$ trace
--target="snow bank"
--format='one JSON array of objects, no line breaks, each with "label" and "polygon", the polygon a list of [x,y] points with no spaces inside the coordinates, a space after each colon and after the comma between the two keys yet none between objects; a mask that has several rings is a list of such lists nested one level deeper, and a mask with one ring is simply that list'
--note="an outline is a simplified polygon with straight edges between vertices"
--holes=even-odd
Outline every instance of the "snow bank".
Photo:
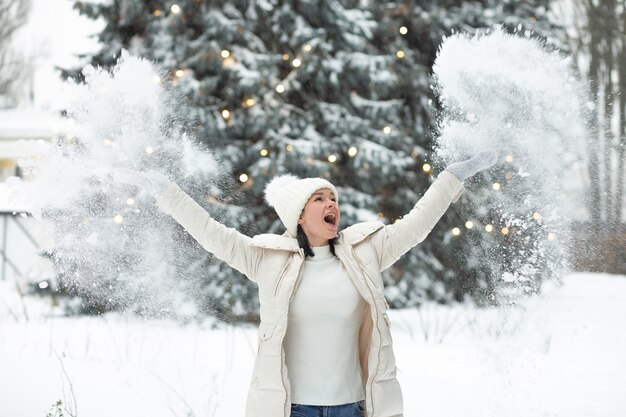
[{"label": "snow bank", "polygon": [[[557,417],[619,417],[626,409],[626,329],[623,323],[626,312],[626,276],[594,274],[575,274],[566,276],[563,287],[545,287],[543,293],[508,309],[477,309],[467,306],[426,305],[419,310],[390,311],[399,378],[404,391],[406,416],[439,417]],[[145,321],[117,315],[70,318],[60,317],[44,300],[26,299],[25,307],[31,319],[26,322],[19,297],[9,282],[0,282],[0,366],[3,376],[0,380],[0,414],[13,417],[42,416],[58,398],[68,407],[76,405],[78,416],[242,416],[256,349],[256,329],[251,327],[215,327],[210,322],[182,327],[168,321]]]}]

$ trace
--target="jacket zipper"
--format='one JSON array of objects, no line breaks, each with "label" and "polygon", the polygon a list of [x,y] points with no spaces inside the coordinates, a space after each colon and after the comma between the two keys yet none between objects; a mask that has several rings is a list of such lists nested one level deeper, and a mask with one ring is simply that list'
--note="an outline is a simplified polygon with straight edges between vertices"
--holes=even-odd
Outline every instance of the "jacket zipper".
[{"label": "jacket zipper", "polygon": [[[376,305],[376,301],[373,293],[370,287],[366,282],[366,286],[370,292],[372,299],[374,302],[374,307],[376,311],[375,318],[376,316],[376,328],[379,335],[379,339],[381,343],[379,343],[378,355],[378,359],[375,372],[371,379],[370,388],[370,395],[372,407],[371,411],[372,411],[371,415],[375,415],[374,414],[373,387],[374,379],[378,373],[380,362],[381,351],[382,337],[379,327],[378,313]],[[369,278],[369,274],[363,269],[362,264],[360,258],[356,254],[352,245],[351,248],[352,254],[357,263],[363,275]]]},{"label": "jacket zipper", "polygon": [[[288,301],[287,310],[287,315],[285,323],[285,334],[286,334],[288,323],[288,317],[289,307],[293,298],[296,289],[301,278],[303,266],[304,266],[304,251],[300,247],[299,252],[302,258],[302,261]],[[290,391],[289,393],[283,377],[282,367],[284,358],[283,357],[283,352],[282,345],[284,342],[284,336],[281,342],[281,359],[280,363],[281,367],[280,371],[281,375],[281,382],[282,380],[284,390],[286,394],[285,399],[284,409],[288,408],[287,407],[287,399],[290,398]],[[282,281],[282,279],[279,280]]]}]

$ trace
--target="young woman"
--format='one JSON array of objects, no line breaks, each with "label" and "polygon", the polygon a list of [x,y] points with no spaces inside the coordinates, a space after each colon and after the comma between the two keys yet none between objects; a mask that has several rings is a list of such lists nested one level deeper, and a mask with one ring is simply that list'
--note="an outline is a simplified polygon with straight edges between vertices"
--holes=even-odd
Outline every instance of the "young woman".
[{"label": "young woman", "polygon": [[402,393],[396,377],[396,367],[381,273],[405,253],[424,239],[447,209],[463,192],[462,181],[496,162],[496,152],[486,150],[468,160],[450,165],[439,176],[410,212],[400,220],[387,226],[378,221],[356,224],[337,233],[341,214],[337,190],[326,179],[285,176],[274,179],[266,188],[266,200],[274,208],[287,230],[283,235],[263,234],[251,238],[217,222],[175,184],[162,179],[150,179],[151,189],[161,210],[169,214],[189,232],[202,246],[258,284],[261,322],[258,333],[258,349],[246,405],[246,417],[397,417],[403,415]]}]

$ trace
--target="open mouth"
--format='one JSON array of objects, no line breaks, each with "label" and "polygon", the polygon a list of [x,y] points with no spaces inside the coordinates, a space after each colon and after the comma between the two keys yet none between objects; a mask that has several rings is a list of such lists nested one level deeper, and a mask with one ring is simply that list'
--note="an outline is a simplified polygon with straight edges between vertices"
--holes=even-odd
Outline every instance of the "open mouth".
[{"label": "open mouth", "polygon": [[336,226],[336,215],[334,214],[329,214],[324,217],[324,221],[328,224],[333,225],[331,226]]}]

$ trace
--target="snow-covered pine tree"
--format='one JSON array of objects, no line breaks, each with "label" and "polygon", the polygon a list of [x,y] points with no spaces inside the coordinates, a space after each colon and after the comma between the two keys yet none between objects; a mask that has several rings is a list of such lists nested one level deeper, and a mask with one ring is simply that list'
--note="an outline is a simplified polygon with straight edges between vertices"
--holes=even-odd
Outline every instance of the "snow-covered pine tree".
[{"label": "snow-covered pine tree", "polygon": [[[453,31],[485,27],[501,22],[514,29],[519,23],[534,30],[545,18],[547,1],[526,3],[481,1],[477,2],[379,2],[336,0],[320,2],[282,1],[209,1],[179,0],[143,2],[117,1],[106,4],[78,0],[74,6],[88,17],[104,19],[106,27],[98,36],[104,47],[92,59],[93,65],[112,66],[121,49],[153,60],[171,72],[172,81],[189,98],[191,111],[188,115],[194,135],[206,143],[222,160],[230,181],[209,199],[199,193],[193,196],[208,209],[217,204],[224,208],[220,221],[249,235],[284,230],[276,216],[263,202],[263,187],[274,175],[288,171],[301,176],[322,176],[339,186],[344,227],[357,221],[379,219],[390,223],[408,211],[432,181],[427,164],[436,123],[430,73],[440,39]],[[462,283],[473,266],[450,263],[449,231],[461,215],[455,211],[438,226],[432,236],[389,271],[389,298],[395,306],[414,305],[426,297],[441,299],[459,298],[471,290]],[[207,276],[207,311],[228,311],[230,305],[217,295],[217,287],[225,294],[237,294],[246,299],[247,312],[255,313],[254,285],[222,265],[218,274]],[[222,264],[209,258],[206,266]],[[477,272],[478,279],[484,279],[484,271]]]}]

